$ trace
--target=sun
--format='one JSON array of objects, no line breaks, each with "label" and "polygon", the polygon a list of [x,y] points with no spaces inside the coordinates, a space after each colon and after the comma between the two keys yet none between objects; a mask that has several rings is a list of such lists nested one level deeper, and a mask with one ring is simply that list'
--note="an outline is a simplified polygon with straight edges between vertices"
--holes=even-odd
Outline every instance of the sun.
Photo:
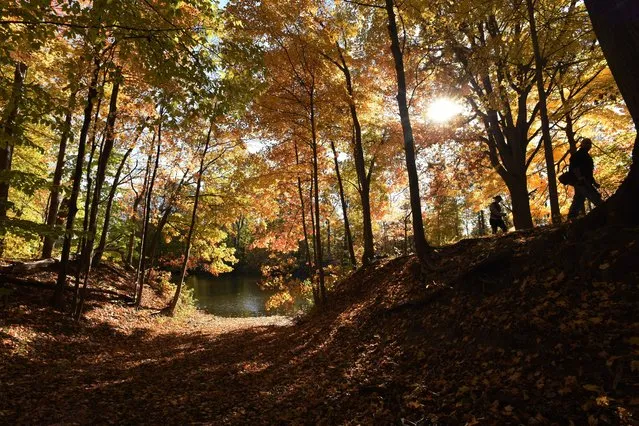
[{"label": "sun", "polygon": [[463,107],[454,100],[449,98],[439,98],[430,104],[427,111],[427,116],[429,120],[438,123],[443,123],[448,121],[463,111]]}]

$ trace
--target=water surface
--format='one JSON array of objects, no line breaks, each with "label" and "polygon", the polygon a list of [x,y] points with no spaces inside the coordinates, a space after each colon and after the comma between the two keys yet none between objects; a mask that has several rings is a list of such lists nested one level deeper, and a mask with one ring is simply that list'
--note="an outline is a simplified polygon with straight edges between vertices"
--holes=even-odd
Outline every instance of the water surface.
[{"label": "water surface", "polygon": [[233,274],[226,274],[216,277],[200,275],[190,275],[186,281],[186,285],[194,290],[194,297],[199,308],[214,315],[225,317],[249,317],[270,315],[265,308],[265,303],[274,292],[262,290],[258,284],[260,276],[235,273]]}]

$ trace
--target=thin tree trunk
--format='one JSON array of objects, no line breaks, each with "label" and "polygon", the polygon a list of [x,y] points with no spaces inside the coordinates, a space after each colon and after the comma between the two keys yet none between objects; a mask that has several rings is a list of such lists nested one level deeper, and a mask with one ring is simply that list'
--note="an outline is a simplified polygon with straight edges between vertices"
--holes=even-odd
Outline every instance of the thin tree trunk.
[{"label": "thin tree trunk", "polygon": [[[60,186],[65,163],[65,159],[67,143],[71,132],[71,128],[72,118],[76,103],[78,89],[73,88],[68,103],[65,119],[62,130],[55,171],[54,172],[52,187],[46,220],[46,224],[52,227],[56,224],[57,217],[60,201]],[[52,236],[45,236],[43,244],[42,254],[42,258],[51,258],[55,240]]]},{"label": "thin tree trunk", "polygon": [[[103,75],[101,87],[102,89],[99,94],[97,101],[90,140],[90,146],[91,148],[86,168],[86,178],[87,184],[84,208],[83,229],[82,236],[78,243],[77,252],[80,253],[86,242],[86,234],[88,230],[91,200],[93,192],[93,184],[92,169],[97,143],[96,145],[98,131],[97,130],[104,93],[104,88],[106,80],[106,69]],[[76,289],[79,278],[76,276]],[[74,297],[74,306],[77,293]]]},{"label": "thin tree trunk", "polygon": [[[105,68],[100,86],[102,89],[99,93],[95,110],[90,140],[90,145],[91,149],[86,167],[86,186],[84,206],[84,212],[81,237],[79,238],[76,250],[76,256],[79,260],[75,273],[75,280],[72,304],[72,308],[75,316],[80,295],[81,274],[82,274],[85,261],[82,257],[86,243],[86,239],[89,226],[90,209],[93,192],[93,178],[92,174],[93,162],[97,146],[97,131],[107,75],[108,68]],[[101,137],[100,145],[103,145],[104,131]],[[100,153],[102,148],[100,147]]]},{"label": "thin tree trunk", "polygon": [[[105,216],[100,241],[93,258],[93,265],[98,266],[100,262],[106,246],[106,242],[108,235],[112,205],[117,188],[119,184],[119,179],[125,163],[142,134],[146,125],[146,117],[137,132],[132,145],[126,152],[117,170],[107,201],[107,205],[105,211]],[[130,240],[125,262],[130,265],[131,263],[133,241]],[[140,200],[136,198],[133,209],[136,210]],[[132,233],[132,237],[134,237],[134,233]]]},{"label": "thin tree trunk", "polygon": [[569,144],[569,151],[572,156],[577,150],[577,144],[575,136],[574,126],[574,122],[571,110],[566,98],[561,87],[560,87],[558,91],[562,102],[562,107],[564,111],[566,124],[565,129],[565,133],[567,140]]},{"label": "thin tree trunk", "polygon": [[100,62],[95,58],[93,72],[89,86],[86,105],[84,111],[84,119],[79,139],[72,189],[69,201],[69,211],[67,216],[66,231],[61,255],[60,268],[52,301],[53,306],[59,309],[64,309],[64,293],[66,285],[66,279],[71,248],[73,228],[75,217],[78,209],[77,203],[82,177],[84,156],[86,149],[86,142],[89,129],[91,122],[93,107],[97,93],[97,87],[100,69]]},{"label": "thin tree trunk", "polygon": [[541,124],[542,128],[542,137],[544,146],[551,213],[552,223],[556,225],[561,224],[561,217],[558,196],[553,149],[550,131],[550,125],[548,116],[546,95],[543,74],[544,60],[542,57],[538,39],[535,17],[535,12],[533,4],[533,0],[526,0],[530,27],[531,38],[534,52],[535,62],[535,74],[539,100]]},{"label": "thin tree trunk", "polygon": [[[162,215],[158,223],[149,248],[149,268],[153,269],[155,263],[157,250],[160,244],[162,232],[168,221],[172,212],[172,209],[178,195],[185,182],[186,178],[190,171],[187,169],[177,186],[166,202],[166,206]],[[146,281],[147,283],[149,280],[148,275]]]},{"label": "thin tree trunk", "polygon": [[327,225],[327,258],[330,262],[332,260],[331,245],[331,236],[330,219],[327,219],[326,223]]},{"label": "thin tree trunk", "polygon": [[[311,173],[310,185],[309,192],[309,203],[311,223],[312,238],[313,252],[313,260],[316,264],[317,261],[316,250],[316,224],[314,214],[314,205],[313,200],[314,196],[314,192],[313,173]],[[312,282],[313,300],[316,305],[318,305],[321,303],[319,287],[319,283],[315,281],[317,276],[317,266],[315,266],[312,271]]]},{"label": "thin tree trunk", "polygon": [[[304,236],[304,241],[306,253],[307,263],[308,270],[310,275],[312,275],[313,266],[312,261],[309,242],[308,233],[306,222],[306,216],[304,198],[302,190],[302,183],[299,174],[297,176],[297,184],[299,197],[300,199],[302,224]],[[294,146],[296,161],[296,165],[299,166],[300,165],[299,154],[298,150],[297,141],[295,141]]]},{"label": "thin tree trunk", "polygon": [[[7,174],[11,171],[13,153],[15,141],[12,140],[15,134],[15,126],[20,104],[22,101],[25,79],[28,66],[21,62],[17,62],[14,71],[14,77],[11,95],[8,103],[5,108],[0,125],[0,172]],[[0,226],[4,224],[7,220],[7,214],[9,206],[9,194],[10,182],[7,175],[7,180],[0,182]],[[0,257],[4,254],[5,245],[4,242],[4,235],[5,229],[0,230]]]},{"label": "thin tree trunk", "polygon": [[213,131],[213,122],[211,121],[202,155],[197,179],[195,196],[190,225],[187,237],[184,259],[182,266],[180,279],[177,286],[173,299],[169,307],[169,315],[173,316],[180,297],[182,287],[183,287],[187,272],[193,234],[196,225],[197,215],[202,178],[204,171],[205,158],[210,144],[212,129]]},{"label": "thin tree trunk", "polygon": [[321,227],[319,201],[319,180],[318,176],[319,172],[318,159],[318,144],[315,117],[314,92],[311,88],[310,99],[310,117],[312,144],[312,152],[313,156],[312,160],[313,168],[314,195],[315,225],[315,237],[316,243],[315,247],[316,265],[318,272],[319,296],[321,303],[325,303],[327,300],[325,285],[321,236]]},{"label": "thin tree trunk", "polygon": [[103,147],[98,160],[98,167],[95,180],[95,187],[91,205],[88,232],[85,245],[82,250],[81,261],[81,268],[84,274],[84,279],[82,292],[79,305],[75,313],[76,321],[81,316],[90,274],[92,257],[97,229],[97,219],[100,201],[102,196],[102,189],[106,176],[106,172],[114,145],[115,139],[115,123],[117,115],[117,102],[121,80],[121,76],[118,69],[115,74],[115,78],[112,89],[109,108],[106,125],[106,133]]},{"label": "thin tree trunk", "polygon": [[158,143],[156,151],[155,163],[148,187],[147,191],[146,204],[141,243],[140,258],[140,265],[139,272],[140,276],[135,305],[140,306],[142,300],[145,277],[146,260],[145,256],[147,248],[147,232],[150,219],[151,205],[151,201],[154,183],[156,178],[161,150],[161,135],[162,127],[163,109],[160,115],[160,122],[158,126]]},{"label": "thin tree trunk", "polygon": [[334,160],[335,168],[338,184],[341,205],[342,207],[346,241],[350,262],[354,269],[356,266],[356,259],[353,244],[351,231],[347,211],[348,210],[344,192],[343,184],[339,167],[338,157],[334,142],[330,140]]},{"label": "thin tree trunk", "polygon": [[[374,239],[372,229],[372,224],[370,202],[370,183],[367,175],[363,150],[361,125],[359,121],[355,100],[351,74],[339,45],[337,45],[337,48],[342,66],[340,67],[345,77],[347,91],[349,95],[349,109],[353,125],[354,132],[353,149],[354,159],[359,186],[359,191],[362,207],[364,252],[362,258],[363,264],[368,264],[374,257]],[[352,237],[350,244],[352,250]],[[354,267],[356,264],[352,262]]]},{"label": "thin tree trunk", "polygon": [[407,172],[408,174],[411,209],[413,218],[412,222],[413,226],[414,243],[417,256],[423,263],[427,260],[432,250],[425,238],[421,207],[420,193],[419,188],[419,180],[416,166],[414,140],[410,119],[406,94],[406,84],[403,60],[403,55],[400,47],[393,0],[385,0],[387,14],[388,16],[388,29],[391,42],[391,49],[394,60],[398,88],[397,99],[403,133]]},{"label": "thin tree trunk", "polygon": [[[142,216],[140,246],[138,253],[139,254],[135,277],[134,300],[137,294],[138,290],[140,272],[142,265],[143,252],[144,246],[143,242],[146,238],[144,224],[144,219],[146,216],[147,205],[146,204],[146,194],[147,194],[151,171],[152,154],[150,152],[147,157],[147,162],[142,190],[134,203],[134,207],[132,215],[132,219],[134,222],[137,217],[137,212],[138,204],[142,201],[144,201]],[[154,144],[156,135],[154,132],[151,143],[152,148]],[[136,230],[134,229],[131,234],[131,240],[134,240]],[[130,240],[131,254],[133,250],[134,242]],[[132,259],[132,254],[130,256]]]},{"label": "thin tree trunk", "polygon": [[124,166],[133,149],[134,148],[129,148],[125,153],[119,165],[114,178],[113,183],[110,189],[105,210],[103,225],[99,243],[95,251],[92,262],[92,265],[96,267],[100,264],[102,256],[104,252],[108,235],[112,207],[114,198],[120,183],[119,180]]}]

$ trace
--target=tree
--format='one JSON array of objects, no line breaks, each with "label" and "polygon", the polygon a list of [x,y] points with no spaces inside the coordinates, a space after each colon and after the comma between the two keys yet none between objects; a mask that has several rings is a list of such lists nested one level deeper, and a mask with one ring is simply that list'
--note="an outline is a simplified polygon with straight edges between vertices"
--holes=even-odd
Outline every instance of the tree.
[{"label": "tree", "polygon": [[18,118],[18,112],[23,99],[25,79],[28,66],[20,61],[15,62],[13,85],[10,98],[2,113],[0,124],[0,173],[4,174],[4,179],[0,183],[0,228],[0,233],[0,256],[2,256],[4,249],[4,233],[6,228],[7,214],[9,206],[9,176],[11,169],[16,133],[17,129],[16,122]]},{"label": "tree", "polygon": [[[597,0],[586,0],[585,3],[599,42],[635,124],[635,128],[639,131],[639,82],[634,74],[639,65],[639,5],[634,1],[616,0],[612,2]],[[636,195],[639,191],[639,132],[632,151],[633,161],[627,177],[618,190],[592,220],[605,223],[608,221],[633,224],[639,223],[639,201]]]},{"label": "tree", "polygon": [[425,239],[422,215],[420,194],[419,189],[419,182],[416,165],[413,133],[410,118],[406,94],[406,83],[403,59],[403,54],[400,46],[395,13],[394,9],[395,5],[393,0],[386,0],[385,7],[388,18],[388,30],[391,42],[391,49],[394,59],[398,91],[397,92],[397,99],[404,138],[404,146],[406,165],[409,181],[410,199],[415,250],[418,257],[424,263],[432,252],[431,248]]},{"label": "tree", "polygon": [[196,183],[193,208],[192,211],[191,218],[186,239],[186,244],[184,252],[184,257],[181,269],[180,278],[178,282],[174,296],[168,308],[168,315],[173,316],[180,297],[181,291],[186,277],[191,249],[192,241],[197,219],[197,214],[200,197],[200,193],[202,181],[202,177],[206,170],[205,163],[206,156],[208,152],[212,134],[214,123],[211,121],[205,142],[200,161]]},{"label": "tree", "polygon": [[539,100],[539,107],[546,164],[546,168],[548,176],[548,185],[551,210],[551,215],[553,224],[561,224],[561,219],[557,190],[554,155],[550,130],[550,123],[548,113],[546,91],[543,73],[544,61],[538,39],[534,5],[532,0],[526,0],[531,37],[535,61],[535,78]]}]

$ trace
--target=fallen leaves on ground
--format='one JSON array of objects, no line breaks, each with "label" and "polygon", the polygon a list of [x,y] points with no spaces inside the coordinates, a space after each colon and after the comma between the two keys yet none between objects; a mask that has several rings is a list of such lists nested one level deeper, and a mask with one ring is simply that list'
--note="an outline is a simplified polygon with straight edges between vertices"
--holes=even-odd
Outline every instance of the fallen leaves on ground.
[{"label": "fallen leaves on ground", "polygon": [[[165,305],[163,299],[149,290],[144,309],[136,310],[119,301],[101,297],[89,302],[85,319],[78,324],[46,307],[47,291],[17,287],[8,307],[0,313],[0,395],[0,423],[277,424],[402,424],[406,425],[509,424],[637,424],[639,370],[638,269],[637,229],[609,229],[584,236],[571,236],[561,227],[509,234],[505,237],[468,240],[439,250],[434,267],[423,271],[414,258],[383,259],[357,271],[336,288],[327,307],[293,323],[285,318],[223,319],[198,312],[186,318],[172,319],[151,315]],[[101,273],[103,283],[122,292],[131,292],[129,275]]]}]

